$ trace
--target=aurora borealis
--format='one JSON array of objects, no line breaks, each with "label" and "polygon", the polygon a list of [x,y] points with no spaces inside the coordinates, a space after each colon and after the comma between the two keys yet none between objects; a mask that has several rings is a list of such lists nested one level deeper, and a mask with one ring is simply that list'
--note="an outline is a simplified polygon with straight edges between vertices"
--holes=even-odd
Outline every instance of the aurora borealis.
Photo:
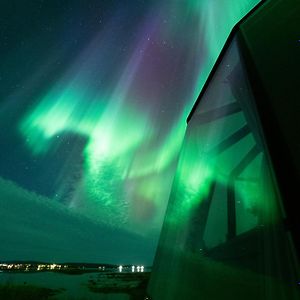
[{"label": "aurora borealis", "polygon": [[[1,93],[0,118],[2,142],[0,174],[2,178],[55,203],[75,215],[81,215],[98,224],[140,236],[156,245],[163,219],[186,125],[186,119],[233,25],[260,1],[255,0],[185,1],[134,1],[68,1],[62,4],[58,1],[29,3],[20,5],[14,2],[5,5],[0,14],[5,16],[1,33],[2,40],[7,41],[2,48]],[[47,235],[51,236],[53,229],[50,225]],[[144,251],[142,246],[137,251]]]}]

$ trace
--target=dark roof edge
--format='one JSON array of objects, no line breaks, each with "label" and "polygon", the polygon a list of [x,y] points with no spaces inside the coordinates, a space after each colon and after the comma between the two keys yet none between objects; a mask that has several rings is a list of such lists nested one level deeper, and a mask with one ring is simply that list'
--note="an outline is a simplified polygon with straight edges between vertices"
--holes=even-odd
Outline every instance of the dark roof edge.
[{"label": "dark roof edge", "polygon": [[266,0],[262,0],[252,8],[240,21],[236,23],[229,34],[227,39],[216,61],[205,82],[188,116],[186,122],[188,123],[192,117],[201,99],[209,85],[216,71],[232,41],[235,35],[239,29],[240,25],[257,10],[268,1]]}]

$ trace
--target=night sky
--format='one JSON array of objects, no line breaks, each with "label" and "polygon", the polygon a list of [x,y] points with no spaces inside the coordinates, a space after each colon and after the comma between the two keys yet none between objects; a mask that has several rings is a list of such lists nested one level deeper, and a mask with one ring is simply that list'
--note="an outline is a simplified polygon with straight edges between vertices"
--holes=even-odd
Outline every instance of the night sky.
[{"label": "night sky", "polygon": [[90,261],[122,263],[152,263],[186,126],[186,118],[233,25],[256,4],[259,0],[178,0],[78,1],[74,0],[64,1],[7,1],[0,2],[0,142],[0,211],[1,229],[0,260],[15,259],[30,259],[52,261]]}]

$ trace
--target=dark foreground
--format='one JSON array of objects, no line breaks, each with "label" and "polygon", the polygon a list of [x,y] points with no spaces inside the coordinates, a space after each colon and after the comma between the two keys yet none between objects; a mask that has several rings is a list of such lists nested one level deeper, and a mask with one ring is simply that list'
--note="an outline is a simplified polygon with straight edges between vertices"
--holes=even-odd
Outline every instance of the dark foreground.
[{"label": "dark foreground", "polygon": [[[45,287],[45,281],[43,285],[33,284],[29,281],[18,282],[12,280],[0,283],[0,299],[12,300],[23,300],[28,299],[33,300],[37,299],[41,300],[48,299],[110,299],[109,295],[113,295],[113,299],[121,299],[138,300],[143,299],[146,293],[146,289],[150,275],[148,272],[142,273],[101,273],[88,274],[88,279],[85,283],[81,283],[82,287],[86,289],[87,293],[76,297],[76,293],[72,297],[66,290],[66,288],[60,287],[62,288]],[[63,275],[68,277],[71,280],[78,275]],[[22,280],[26,280],[26,275],[24,276]],[[64,277],[63,281],[66,281],[66,277]]]}]

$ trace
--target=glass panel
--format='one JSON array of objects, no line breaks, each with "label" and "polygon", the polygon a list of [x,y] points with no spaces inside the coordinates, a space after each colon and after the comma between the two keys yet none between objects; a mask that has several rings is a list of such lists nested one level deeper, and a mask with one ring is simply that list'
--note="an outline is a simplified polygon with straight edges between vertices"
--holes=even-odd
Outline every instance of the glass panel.
[{"label": "glass panel", "polygon": [[[160,294],[159,299],[259,299],[263,300],[286,299],[300,299],[296,276],[297,266],[290,237],[283,224],[284,213],[281,209],[280,199],[269,158],[256,112],[253,95],[239,53],[238,41],[234,39],[189,123],[181,153],[160,243],[156,263],[160,268],[161,273],[169,279],[162,279],[158,274],[156,281],[164,280],[164,297]],[[166,274],[162,270],[172,270],[172,274]]]},{"label": "glass panel", "polygon": [[259,213],[258,204],[260,200],[258,195],[262,193],[262,186],[264,183],[260,181],[261,177],[261,172],[263,155],[261,152],[247,167],[245,170],[235,182],[235,187],[238,192],[236,195],[236,205],[237,227],[237,235],[247,231],[251,229],[257,225],[259,221]]},{"label": "glass panel", "polygon": [[227,191],[225,186],[221,184],[217,184],[215,188],[214,194],[212,200],[212,201],[208,215],[207,226],[206,224],[203,240],[204,238],[205,249],[198,249],[202,251],[206,249],[212,248],[225,242],[227,237],[227,229],[228,215],[226,197]]}]

